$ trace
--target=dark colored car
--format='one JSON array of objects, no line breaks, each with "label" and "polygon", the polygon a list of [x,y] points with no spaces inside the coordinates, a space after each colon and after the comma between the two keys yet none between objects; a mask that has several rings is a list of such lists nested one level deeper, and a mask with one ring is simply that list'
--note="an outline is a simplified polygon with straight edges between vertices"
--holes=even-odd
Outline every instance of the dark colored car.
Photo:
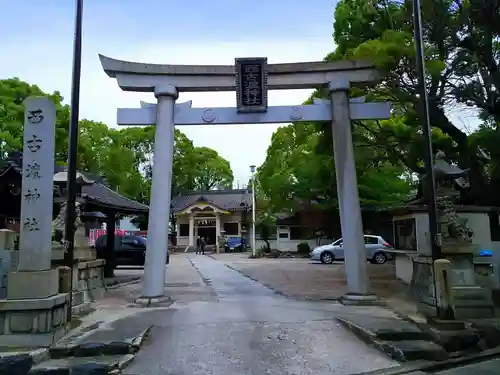
[{"label": "dark colored car", "polygon": [[244,238],[237,237],[233,237],[233,238],[228,239],[225,245],[225,252],[233,252],[244,251],[247,247],[246,242]]},{"label": "dark colored car", "polygon": [[[123,265],[134,266],[143,266],[145,262],[147,239],[144,237],[136,235],[126,235],[122,236],[115,236],[114,255],[115,266]],[[107,235],[101,235],[96,239],[95,246],[98,258],[106,259],[110,258],[107,252],[106,245]],[[167,251],[167,265],[169,262],[169,255]]]}]

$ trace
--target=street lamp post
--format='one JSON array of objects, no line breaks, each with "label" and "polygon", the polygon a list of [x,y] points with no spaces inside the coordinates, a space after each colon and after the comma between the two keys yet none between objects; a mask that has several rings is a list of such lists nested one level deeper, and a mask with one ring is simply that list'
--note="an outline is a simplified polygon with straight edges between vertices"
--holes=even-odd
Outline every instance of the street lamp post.
[{"label": "street lamp post", "polygon": [[252,186],[252,254],[255,258],[256,254],[256,231],[255,227],[256,215],[256,210],[255,189],[255,165],[251,165],[250,168],[251,172]]}]

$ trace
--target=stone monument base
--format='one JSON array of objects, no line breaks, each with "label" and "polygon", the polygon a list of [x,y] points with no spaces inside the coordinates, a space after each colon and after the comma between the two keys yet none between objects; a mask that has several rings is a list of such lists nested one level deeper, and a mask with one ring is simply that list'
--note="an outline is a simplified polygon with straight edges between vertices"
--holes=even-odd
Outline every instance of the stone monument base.
[{"label": "stone monument base", "polygon": [[[446,254],[446,259],[450,260],[452,267],[452,273],[449,277],[454,303],[455,319],[475,319],[492,318],[494,315],[494,307],[491,296],[491,291],[475,284],[475,274],[472,256],[464,255],[464,253],[460,253],[455,255]],[[412,281],[410,287],[410,293],[417,300],[418,312],[428,317],[437,318],[436,300],[440,301],[440,297],[436,299],[436,292],[434,288],[434,270],[432,258],[425,256],[414,257]]]},{"label": "stone monument base", "polygon": [[57,269],[48,269],[50,270],[32,271],[21,271],[9,273],[7,283],[7,299],[14,299],[14,300],[35,298],[36,299],[41,299],[50,297],[58,293],[59,287],[59,277]]},{"label": "stone monument base", "polygon": [[[92,248],[86,247],[76,247],[74,250],[74,261],[88,260],[92,260],[96,259],[96,250]],[[65,250],[62,245],[52,245],[52,261],[58,262],[64,260],[64,254]]]},{"label": "stone monument base", "polygon": [[68,294],[57,294],[47,298],[0,300],[0,346],[29,347],[47,347],[53,344],[63,337],[67,329],[67,318]]},{"label": "stone monument base", "polygon": [[385,305],[383,301],[373,294],[366,294],[346,293],[340,297],[338,301],[343,304],[346,305],[369,306],[381,306]]}]

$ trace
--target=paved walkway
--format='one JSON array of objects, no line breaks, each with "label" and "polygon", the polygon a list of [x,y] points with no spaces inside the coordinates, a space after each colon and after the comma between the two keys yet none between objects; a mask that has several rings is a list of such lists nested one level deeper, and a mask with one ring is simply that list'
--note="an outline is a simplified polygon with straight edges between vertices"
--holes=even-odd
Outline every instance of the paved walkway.
[{"label": "paved walkway", "polygon": [[[354,313],[387,314],[386,310],[375,308],[349,308],[333,303],[296,301],[276,294],[271,290],[227,267],[221,262],[202,255],[184,255],[185,259],[193,265],[192,271],[184,270],[192,275],[193,270],[201,275],[212,291],[204,300],[180,300],[167,309],[153,309],[128,317],[126,325],[131,326],[145,322],[153,325],[150,342],[142,349],[134,362],[125,370],[124,374],[146,374],[151,375],[170,374],[183,375],[204,374],[230,375],[265,374],[311,374],[318,375],[335,373],[344,375],[357,373],[397,365],[393,361],[363,343],[337,324],[334,318],[336,314]],[[169,283],[173,283],[174,271],[167,272]],[[173,269],[175,261],[168,268]]]},{"label": "paved walkway", "polygon": [[[213,255],[214,258],[226,264],[230,267],[253,279],[257,280],[271,288],[293,298],[308,300],[336,300],[348,291],[345,274],[344,263],[340,262],[331,265],[327,265],[301,258],[287,258],[271,259],[267,258],[249,259],[249,253],[223,254]],[[388,263],[383,265],[368,264],[367,268],[372,292],[383,298],[392,297],[405,293],[405,287],[396,278],[394,264]]]}]

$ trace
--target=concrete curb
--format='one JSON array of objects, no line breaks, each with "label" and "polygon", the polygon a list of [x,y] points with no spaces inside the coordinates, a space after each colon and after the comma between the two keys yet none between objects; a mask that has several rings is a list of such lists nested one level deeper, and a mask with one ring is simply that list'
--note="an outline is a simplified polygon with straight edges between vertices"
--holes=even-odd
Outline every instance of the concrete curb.
[{"label": "concrete curb", "polygon": [[489,349],[477,354],[470,355],[458,358],[453,358],[442,361],[420,361],[409,364],[405,364],[395,367],[382,369],[366,372],[355,374],[358,375],[399,375],[422,371],[425,373],[446,370],[454,367],[477,363],[487,360],[496,358],[500,356],[500,348],[495,348],[493,349]]},{"label": "concrete curb", "polygon": [[33,351],[29,353],[33,361],[34,366],[35,365],[47,360],[50,359],[50,353],[48,348],[42,348]]},{"label": "concrete curb", "polygon": [[141,281],[141,276],[136,276],[138,277],[134,277],[122,282],[118,282],[107,284],[105,283],[104,285],[106,289],[115,289],[119,287],[135,284]]}]

